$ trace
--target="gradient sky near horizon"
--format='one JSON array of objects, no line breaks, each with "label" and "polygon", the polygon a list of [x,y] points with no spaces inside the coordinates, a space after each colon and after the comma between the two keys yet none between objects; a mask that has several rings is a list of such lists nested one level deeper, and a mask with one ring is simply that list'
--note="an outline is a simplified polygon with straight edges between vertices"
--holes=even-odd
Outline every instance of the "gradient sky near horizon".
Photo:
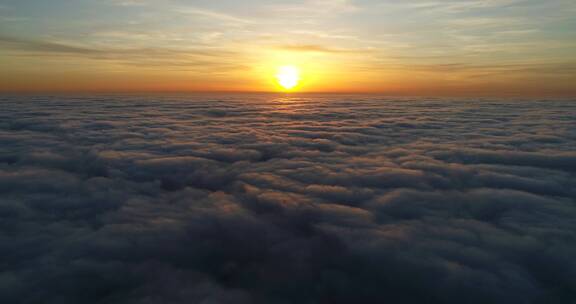
[{"label": "gradient sky near horizon", "polygon": [[414,0],[410,1],[372,0],[299,0],[295,1],[263,0],[228,1],[222,0],[46,0],[0,0],[0,91],[274,91],[273,72],[281,65],[297,65],[303,72],[302,91],[336,92],[377,92],[414,95],[575,95],[576,77],[576,3],[572,0]]}]

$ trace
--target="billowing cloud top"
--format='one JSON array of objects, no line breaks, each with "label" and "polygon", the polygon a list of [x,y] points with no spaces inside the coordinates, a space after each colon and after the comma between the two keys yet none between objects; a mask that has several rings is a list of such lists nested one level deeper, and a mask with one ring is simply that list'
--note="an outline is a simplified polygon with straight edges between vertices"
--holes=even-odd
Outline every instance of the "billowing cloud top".
[{"label": "billowing cloud top", "polygon": [[0,60],[3,64],[0,80],[0,91],[267,91],[275,89],[271,82],[274,67],[285,65],[300,65],[307,77],[300,90],[322,92],[382,92],[410,95],[425,94],[448,95],[477,94],[553,95],[574,96],[576,77],[576,40],[574,36],[576,4],[573,0],[416,0],[404,1],[382,0],[313,0],[279,1],[251,0],[240,1],[172,0],[136,0],[70,1],[2,0],[0,4]]},{"label": "billowing cloud top", "polygon": [[98,97],[3,97],[0,104],[0,303],[487,303],[569,303],[576,298],[576,115],[576,102],[567,100],[522,101],[414,99],[398,100],[361,97],[299,97],[274,99],[269,97]]}]

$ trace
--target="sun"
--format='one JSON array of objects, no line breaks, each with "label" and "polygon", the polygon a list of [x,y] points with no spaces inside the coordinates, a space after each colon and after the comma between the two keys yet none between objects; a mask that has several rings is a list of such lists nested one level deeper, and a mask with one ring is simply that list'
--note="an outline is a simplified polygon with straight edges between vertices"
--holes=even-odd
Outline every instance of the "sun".
[{"label": "sun", "polygon": [[288,66],[283,66],[279,67],[276,76],[276,80],[279,86],[288,91],[293,89],[297,87],[301,79],[300,74],[300,70],[294,66],[290,65]]}]

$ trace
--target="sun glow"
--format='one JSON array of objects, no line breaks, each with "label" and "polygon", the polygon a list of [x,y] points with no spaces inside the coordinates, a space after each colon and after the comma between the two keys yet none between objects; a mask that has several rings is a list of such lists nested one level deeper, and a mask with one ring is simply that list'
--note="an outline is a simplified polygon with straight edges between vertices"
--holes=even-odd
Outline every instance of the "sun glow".
[{"label": "sun glow", "polygon": [[292,90],[297,87],[301,79],[300,75],[300,71],[297,67],[293,66],[283,66],[277,69],[276,79],[279,86],[286,90]]}]

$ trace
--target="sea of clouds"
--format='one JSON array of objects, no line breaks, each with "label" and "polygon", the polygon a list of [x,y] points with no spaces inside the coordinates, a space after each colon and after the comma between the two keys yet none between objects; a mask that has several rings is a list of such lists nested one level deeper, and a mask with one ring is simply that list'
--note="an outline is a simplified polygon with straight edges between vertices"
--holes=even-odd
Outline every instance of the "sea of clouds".
[{"label": "sea of clouds", "polygon": [[363,96],[310,96],[276,97],[271,95],[211,96],[182,96],[0,97],[0,303],[142,303],[265,304],[312,303],[576,303],[576,100],[418,99],[398,99]]}]

